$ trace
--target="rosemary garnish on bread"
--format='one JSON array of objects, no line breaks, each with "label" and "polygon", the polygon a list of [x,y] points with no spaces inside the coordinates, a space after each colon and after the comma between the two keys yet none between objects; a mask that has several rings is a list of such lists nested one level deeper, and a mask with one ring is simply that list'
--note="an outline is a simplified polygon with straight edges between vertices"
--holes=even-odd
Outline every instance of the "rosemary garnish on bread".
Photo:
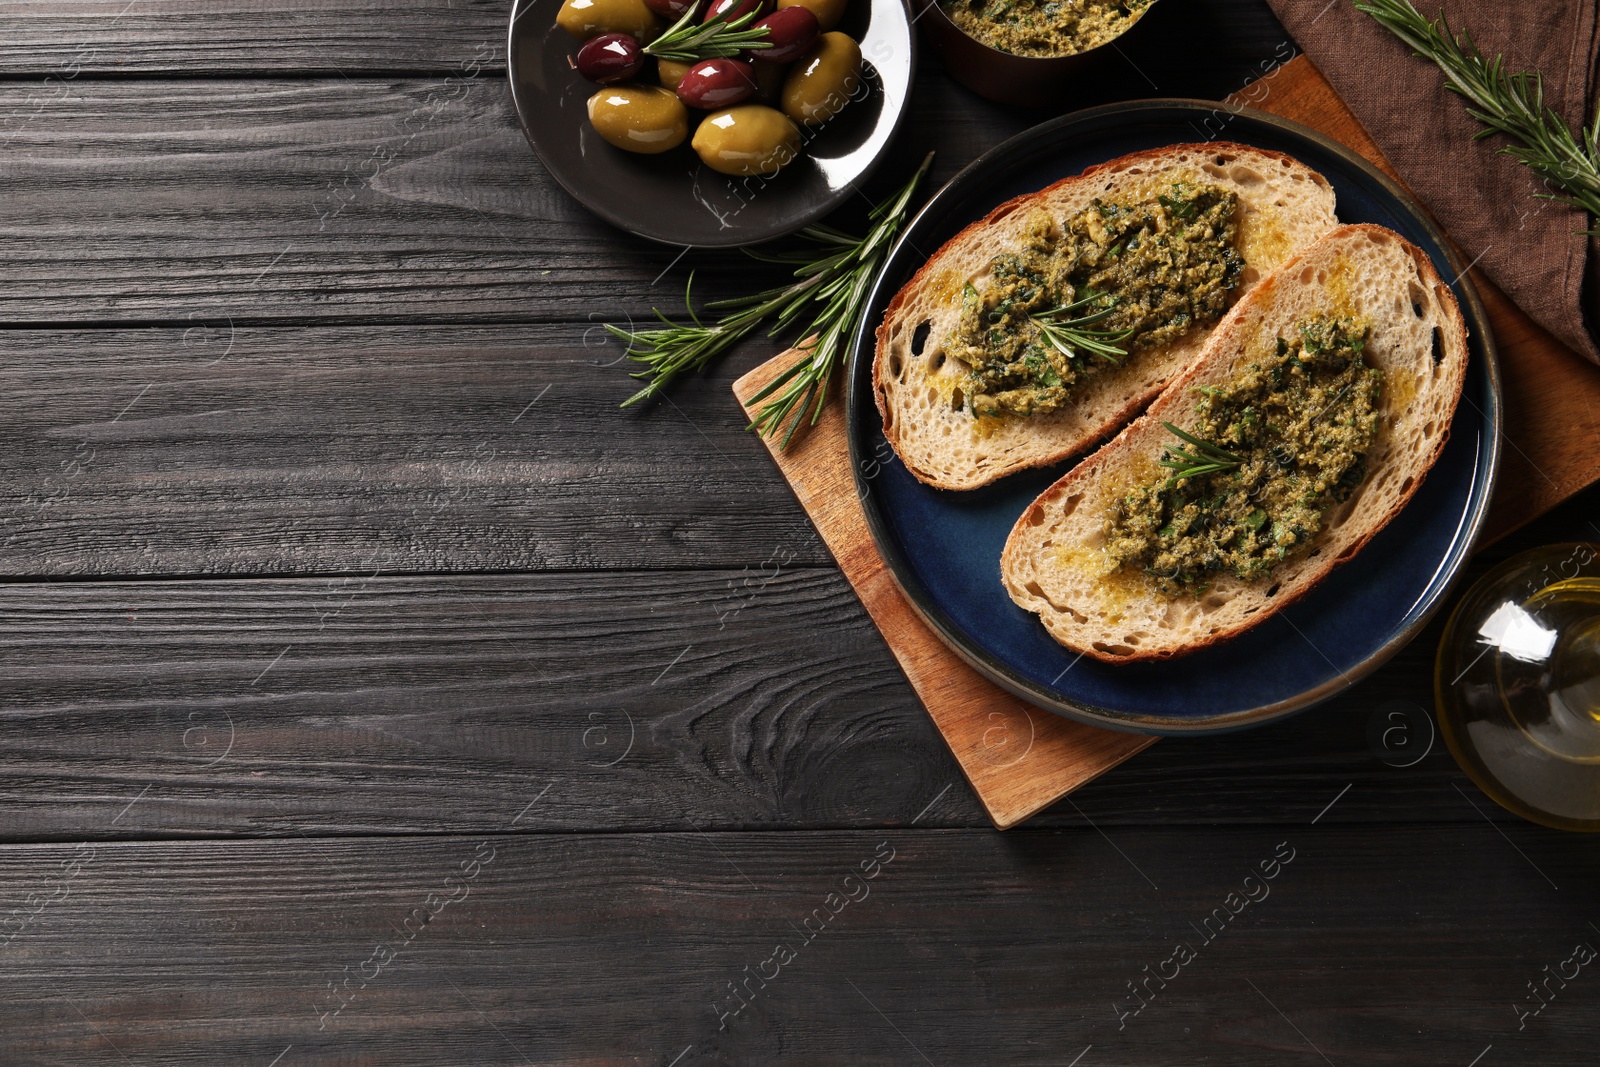
[{"label": "rosemary garnish on bread", "polygon": [[[1120,345],[1134,333],[1132,327],[1119,331],[1097,330],[1089,328],[1112,315],[1118,302],[1118,297],[1107,294],[1092,293],[1078,300],[1029,317],[1040,336],[1056,350],[1068,358],[1075,357],[1080,350],[1097,355],[1119,366],[1128,351]],[[1098,306],[1098,310],[1080,315],[1075,313],[1092,305]]]},{"label": "rosemary garnish on bread", "polygon": [[1159,462],[1160,466],[1173,472],[1166,484],[1169,488],[1175,486],[1180,480],[1229,471],[1238,468],[1243,462],[1242,458],[1214,443],[1190,434],[1170,422],[1162,422],[1163,427],[1191,447],[1192,451],[1173,445],[1166,448]]}]

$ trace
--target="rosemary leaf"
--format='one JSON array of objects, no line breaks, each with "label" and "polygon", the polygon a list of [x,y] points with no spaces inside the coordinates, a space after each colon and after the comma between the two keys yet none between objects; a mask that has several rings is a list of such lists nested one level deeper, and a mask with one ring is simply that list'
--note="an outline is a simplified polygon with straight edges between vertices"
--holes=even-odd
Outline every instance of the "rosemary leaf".
[{"label": "rosemary leaf", "polygon": [[[1040,336],[1056,350],[1069,358],[1076,356],[1080,350],[1092,353],[1120,366],[1127,352],[1120,344],[1132,336],[1133,330],[1113,331],[1097,330],[1088,328],[1111,316],[1119,298],[1103,294],[1092,294],[1077,300],[1029,317]],[[1082,315],[1071,314],[1096,303],[1098,310]]]},{"label": "rosemary leaf", "polygon": [[1193,452],[1175,445],[1167,448],[1158,465],[1173,472],[1166,483],[1167,489],[1175,486],[1180,480],[1233,470],[1243,465],[1243,459],[1216,444],[1193,435],[1164,420],[1163,427],[1190,447]]},{"label": "rosemary leaf", "polygon": [[723,13],[703,23],[697,21],[699,5],[692,5],[676,22],[642,49],[645,54],[670,61],[691,62],[711,58],[736,56],[748,49],[771,48],[768,29],[751,26],[760,11],[751,11],[730,20]]},{"label": "rosemary leaf", "polygon": [[[1410,0],[1357,0],[1355,6],[1399,37],[1419,57],[1433,61],[1444,73],[1446,86],[1466,99],[1468,113],[1484,126],[1479,138],[1501,133],[1513,143],[1499,150],[1532,169],[1553,192],[1535,195],[1577,207],[1592,217],[1600,215],[1600,108],[1580,137],[1544,99],[1542,77],[1538,72],[1507,73],[1502,55],[1487,60],[1467,32],[1454,33],[1442,16],[1430,21],[1420,14]],[[1581,231],[1588,236],[1600,235],[1599,229]]]},{"label": "rosemary leaf", "polygon": [[871,210],[867,235],[861,238],[818,224],[799,231],[806,246],[781,252],[751,251],[753,258],[794,266],[794,282],[754,294],[708,303],[706,308],[724,313],[711,324],[704,323],[691,306],[692,274],[684,295],[690,322],[674,322],[657,310],[662,327],[628,330],[608,325],[609,332],[627,343],[626,356],[645,367],[631,375],[648,383],[621,406],[659,397],[678,376],[702,370],[763,323],[769,323],[768,337],[808,324],[796,333],[803,356],[750,399],[752,403],[763,402],[748,427],[768,437],[783,431],[782,446],[786,447],[802,422],[816,423],[825,408],[832,373],[841,364],[861,317],[869,290],[907,218],[913,197],[933,160],[930,153],[909,181],[893,197]]}]

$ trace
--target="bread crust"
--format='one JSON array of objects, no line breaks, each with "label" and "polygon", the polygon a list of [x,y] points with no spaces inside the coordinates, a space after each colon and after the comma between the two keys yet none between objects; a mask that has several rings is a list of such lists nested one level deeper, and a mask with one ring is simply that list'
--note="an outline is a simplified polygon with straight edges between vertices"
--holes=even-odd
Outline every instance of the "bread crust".
[{"label": "bread crust", "polygon": [[[974,489],[1016,472],[1062,462],[1102,441],[1152,401],[1188,361],[1183,359],[1142,379],[1129,374],[1106,372],[1098,378],[1121,381],[1123,388],[1107,385],[1097,389],[1107,394],[1084,420],[1060,433],[1053,432],[1064,419],[1039,415],[1023,421],[1040,433],[1030,449],[983,470],[941,471],[924,461],[903,436],[909,422],[897,408],[890,368],[896,335],[903,330],[907,313],[963,253],[988,239],[1005,238],[1001,225],[1009,218],[1024,219],[1031,208],[1110,181],[1126,187],[1160,184],[1162,175],[1175,176],[1224,159],[1229,168],[1246,166],[1255,178],[1263,172],[1286,171],[1295,182],[1309,183],[1308,220],[1294,226],[1289,248],[1275,258],[1265,249],[1246,255],[1247,280],[1240,293],[1249,290],[1251,277],[1265,276],[1295,249],[1336,224],[1332,189],[1322,177],[1288,155],[1230,142],[1212,142],[1151,149],[1117,158],[1005,202],[946,241],[895,295],[876,331],[871,385],[887,441],[918,480],[939,489]],[[1173,345],[1140,354],[1140,362],[1148,367],[1174,349],[1193,356],[1210,331],[1199,327]],[[1256,204],[1247,190],[1237,190],[1247,210],[1271,210],[1264,195]],[[1275,173],[1260,186],[1269,195],[1275,190],[1271,180],[1290,181]],[[926,348],[917,358],[932,358],[934,349]],[[1204,180],[1219,180],[1217,175],[1207,174]]]},{"label": "bread crust", "polygon": [[[1249,630],[1304,597],[1336,568],[1356,556],[1410,501],[1442,452],[1463,387],[1468,356],[1466,328],[1459,306],[1425,253],[1389,229],[1367,224],[1338,227],[1296,256],[1238,303],[1217,327],[1200,359],[1168,388],[1151,409],[1088,459],[1046,489],[1019,517],[1001,554],[1001,578],[1016,604],[1037,613],[1056,641],[1103,662],[1122,663],[1168,659],[1214,645]],[[1436,361],[1433,350],[1404,352],[1409,364],[1384,352],[1385,388],[1380,404],[1385,417],[1373,450],[1381,452],[1351,500],[1328,512],[1328,521],[1303,554],[1279,566],[1271,574],[1247,583],[1226,576],[1220,581],[1232,594],[1223,608],[1242,598],[1255,597],[1251,610],[1231,613],[1196,638],[1132,646],[1112,635],[1116,625],[1093,629],[1094,616],[1080,604],[1064,612],[1052,605],[1039,566],[1037,531],[1050,527],[1053,535],[1067,532],[1061,522],[1071,523],[1071,513],[1056,519],[1064,501],[1075,499],[1092,507],[1108,495],[1093,488],[1115,483],[1116,475],[1161,437],[1160,420],[1178,416],[1195,384],[1224,382],[1256,333],[1275,322],[1305,286],[1304,274],[1329,269],[1330,259],[1367,241],[1398,250],[1412,269],[1410,275],[1386,279],[1390,294],[1414,310],[1420,292],[1430,316],[1416,316],[1441,352]],[[1396,395],[1390,377],[1403,384],[1406,368],[1432,380],[1411,397]],[[1406,472],[1395,491],[1375,496],[1373,490],[1402,468]],[[1173,601],[1203,604],[1206,598],[1190,596]],[[1086,526],[1080,521],[1071,532],[1082,533]],[[1425,430],[1409,440],[1407,430]]]}]

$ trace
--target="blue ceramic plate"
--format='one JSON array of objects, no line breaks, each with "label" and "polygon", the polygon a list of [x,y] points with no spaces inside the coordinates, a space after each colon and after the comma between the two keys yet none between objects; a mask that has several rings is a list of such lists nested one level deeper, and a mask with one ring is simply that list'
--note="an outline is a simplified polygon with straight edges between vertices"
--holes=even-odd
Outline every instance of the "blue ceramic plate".
[{"label": "blue ceramic plate", "polygon": [[[904,592],[926,620],[962,658],[1006,688],[1042,707],[1094,724],[1145,733],[1194,734],[1257,726],[1304,709],[1348,687],[1387,660],[1422,628],[1444,598],[1466,560],[1487,510],[1498,459],[1501,405],[1498,369],[1483,309],[1458,260],[1415,202],[1376,169],[1346,148],[1296,123],[1248,109],[1234,116],[1210,102],[1153,99],[1086,110],[1033,128],[979,158],[932,198],[901,239],[880,276],[855,343],[849,394],[850,445],[857,484],[878,547]],[[1379,224],[1396,230],[1428,253],[1459,299],[1469,333],[1470,363],[1463,395],[1441,458],[1407,507],[1361,553],[1294,605],[1236,639],[1163,663],[1111,665],[1081,657],[1053,641],[1035,615],[1014,606],[999,580],[1000,551],[1016,519],[1071,463],[1017,475],[972,493],[937,491],[914,480],[887,445],[871,391],[872,333],[892,296],[942,242],[1004,201],[1130,152],[1208,139],[1218,137],[1291,155],[1325,175],[1335,190],[1340,221]]]}]

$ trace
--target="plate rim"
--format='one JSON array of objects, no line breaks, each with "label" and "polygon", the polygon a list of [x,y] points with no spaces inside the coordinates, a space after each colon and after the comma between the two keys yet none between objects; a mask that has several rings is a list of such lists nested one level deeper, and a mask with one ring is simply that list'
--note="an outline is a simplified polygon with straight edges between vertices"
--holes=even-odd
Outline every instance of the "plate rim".
[{"label": "plate rim", "polygon": [[909,0],[893,0],[892,6],[896,8],[904,21],[908,63],[910,73],[900,107],[891,120],[888,135],[879,151],[869,159],[859,174],[812,209],[797,216],[783,227],[760,231],[753,235],[739,233],[736,224],[727,236],[720,234],[689,244],[645,231],[617,213],[602,201],[589,197],[570,184],[550,161],[533,132],[517,91],[517,25],[522,15],[541,0],[512,0],[506,35],[506,86],[521,131],[545,172],[579,205],[603,221],[626,233],[664,246],[678,248],[737,248],[780,239],[815,223],[838,208],[850,198],[854,187],[869,180],[894,147],[909,113],[918,60],[918,35],[909,8]]},{"label": "plate rim", "polygon": [[863,384],[863,361],[873,358],[877,316],[864,316],[852,339],[847,385],[846,427],[853,482],[871,535],[887,572],[915,612],[951,651],[989,680],[1034,706],[1092,726],[1145,735],[1192,736],[1232,732],[1289,718],[1347,690],[1374,672],[1414,639],[1440,611],[1464,575],[1487,518],[1502,454],[1504,401],[1497,345],[1476,287],[1459,252],[1420,203],[1400,185],[1353,149],[1299,122],[1253,108],[1192,98],[1161,97],[1113,103],[1075,111],[1032,127],[982,153],[931,195],[897,240],[868,293],[867,308],[880,307],[889,267],[898,261],[911,234],[948,193],[972,181],[995,161],[1030,143],[1112,117],[1161,113],[1211,114],[1219,109],[1309,142],[1354,167],[1391,197],[1441,250],[1457,277],[1449,285],[1457,292],[1466,321],[1482,345],[1490,411],[1478,413],[1487,426],[1487,448],[1480,447],[1472,487],[1477,500],[1440,563],[1448,572],[1419,612],[1386,641],[1353,667],[1287,698],[1237,711],[1193,720],[1071,703],[1062,696],[1019,676],[980,649],[968,647],[968,638],[904,573],[907,564],[890,539],[861,452],[862,411],[878,412],[869,381]]}]

